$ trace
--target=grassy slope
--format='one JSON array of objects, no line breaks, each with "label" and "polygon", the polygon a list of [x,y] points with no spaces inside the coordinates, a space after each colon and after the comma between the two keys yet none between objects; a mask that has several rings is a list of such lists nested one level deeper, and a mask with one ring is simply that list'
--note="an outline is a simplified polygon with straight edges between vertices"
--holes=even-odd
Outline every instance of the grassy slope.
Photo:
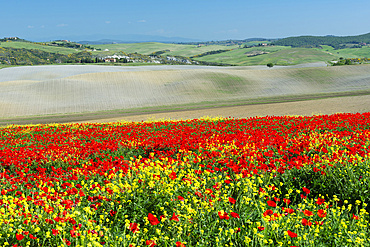
[{"label": "grassy slope", "polygon": [[57,47],[53,46],[43,45],[27,42],[13,42],[9,41],[7,42],[2,42],[0,43],[0,47],[14,48],[23,49],[21,48],[28,49],[38,49],[47,52],[53,53],[68,54],[77,52],[81,52],[83,50],[77,50],[69,48],[61,47]]},{"label": "grassy slope", "polygon": [[332,54],[338,57],[351,58],[362,58],[366,57],[369,58],[370,56],[370,48],[369,46],[365,46],[361,48],[353,48],[339,49],[335,50],[333,47],[325,45],[322,45],[323,49],[317,49],[319,50],[327,52]]},{"label": "grassy slope", "polygon": [[[350,48],[335,50],[330,46],[322,46],[324,49],[292,48],[284,46],[266,47],[256,47],[244,49],[238,49],[239,45],[232,46],[212,45],[199,47],[194,45],[169,44],[153,42],[145,43],[115,44],[98,45],[94,45],[95,49],[100,47],[101,51],[92,52],[93,54],[102,56],[114,54],[121,51],[128,53],[136,53],[147,55],[158,51],[171,50],[164,55],[176,55],[188,57],[204,53],[209,51],[218,50],[235,49],[231,51],[202,57],[197,59],[201,61],[232,64],[239,65],[264,65],[268,63],[273,63],[279,65],[288,65],[312,62],[323,61],[336,60],[340,57],[349,58],[357,58],[370,57],[370,47],[356,48]],[[57,47],[37,44],[29,42],[1,42],[0,47],[6,47],[32,49],[40,49],[40,50],[53,53],[68,54],[83,51],[69,48]],[[257,50],[271,52],[267,54],[251,57],[247,57],[245,53]],[[261,41],[249,42],[248,45],[256,43],[261,43]],[[110,51],[103,51],[107,49]]]},{"label": "grassy slope", "polygon": [[[322,61],[329,61],[337,57],[320,50],[304,48],[294,48],[278,46],[276,47],[266,47],[242,49],[235,50],[219,54],[211,55],[199,58],[198,60],[210,62],[216,62],[232,64],[239,65],[263,65],[269,63],[273,63],[279,65],[289,65]],[[270,52],[269,54],[260,55],[252,57],[248,57],[245,53],[254,50],[260,50]]]},{"label": "grassy slope", "polygon": [[110,51],[107,53],[112,53],[120,51],[127,53],[132,53],[136,52],[141,54],[148,55],[154,52],[165,50],[170,50],[170,52],[166,52],[166,54],[171,55],[177,55],[186,57],[211,51],[216,50],[221,50],[237,48],[239,46],[230,46],[214,45],[198,47],[194,45],[169,44],[153,42],[147,42],[145,43],[139,43],[117,44],[94,45],[94,47],[102,49],[103,52],[106,48]]}]

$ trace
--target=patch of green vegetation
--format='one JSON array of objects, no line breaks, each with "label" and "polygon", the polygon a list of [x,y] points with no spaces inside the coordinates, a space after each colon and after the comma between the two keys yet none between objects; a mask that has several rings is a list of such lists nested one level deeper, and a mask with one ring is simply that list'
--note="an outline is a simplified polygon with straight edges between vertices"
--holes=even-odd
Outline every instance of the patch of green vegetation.
[{"label": "patch of green vegetation", "polygon": [[[144,43],[136,43],[114,44],[94,45],[94,47],[101,49],[101,52],[93,52],[93,54],[101,54],[112,55],[117,52],[121,51],[127,53],[135,53],[135,52],[146,55],[150,55],[156,52],[160,51],[169,50],[169,51],[161,55],[168,55],[189,57],[195,55],[203,53],[210,51],[217,50],[229,49],[238,48],[238,46],[227,46],[217,45],[199,46],[195,45],[173,44],[169,44],[153,42],[146,42]],[[110,51],[105,51],[107,49]]]},{"label": "patch of green vegetation", "polygon": [[323,68],[303,68],[291,70],[287,71],[289,77],[294,78],[301,79],[305,81],[312,82],[316,82],[322,84],[329,84],[333,82],[331,78],[337,78],[341,75],[338,75],[338,71],[334,71],[329,68],[325,67],[321,67]]},{"label": "patch of green vegetation", "polygon": [[2,42],[0,43],[0,47],[8,48],[27,49],[40,50],[46,52],[53,53],[57,53],[67,55],[73,53],[77,53],[82,51],[80,50],[62,47],[52,46],[50,46],[46,44],[29,42],[25,41],[26,42],[14,41],[8,41],[6,42]]},{"label": "patch of green vegetation", "polygon": [[[293,65],[297,64],[324,61],[328,61],[336,58],[337,57],[316,49],[302,48],[294,48],[278,46],[270,46],[268,47],[258,47],[251,48],[234,50],[229,52],[201,57],[202,58],[196,59],[200,61],[212,62],[225,63],[237,65],[265,65],[268,63],[272,63],[275,65]],[[262,51],[269,52],[268,54],[258,55],[259,56],[248,57],[245,53],[254,50],[258,50]]]},{"label": "patch of green vegetation", "polygon": [[91,53],[87,52],[72,53],[68,55],[59,54],[47,52],[41,50],[33,49],[29,49],[21,48],[23,49],[13,48],[6,48],[0,47],[0,63],[10,65],[37,65],[44,64],[67,63],[88,62],[92,62]]},{"label": "patch of green vegetation", "polygon": [[252,46],[257,46],[259,44],[270,44],[271,42],[272,41],[262,40],[260,41],[250,41],[243,44],[243,45]]},{"label": "patch of green vegetation", "polygon": [[211,72],[207,72],[203,74],[202,75],[202,79],[208,80],[213,82],[218,89],[219,87],[219,91],[225,93],[233,93],[238,92],[241,87],[245,85],[250,83],[245,79],[241,77],[224,73],[219,73],[215,72],[209,73]]},{"label": "patch of green vegetation", "polygon": [[340,49],[348,47],[355,47],[365,45],[364,43],[370,43],[370,33],[354,36],[309,36],[289,37],[277,40],[272,43],[278,45],[297,47],[318,47],[322,45],[329,45],[335,48]]},{"label": "patch of green vegetation", "polygon": [[365,46],[361,48],[350,48],[335,50],[332,52],[336,53],[336,56],[347,58],[370,58],[370,47],[366,46],[365,48]]}]

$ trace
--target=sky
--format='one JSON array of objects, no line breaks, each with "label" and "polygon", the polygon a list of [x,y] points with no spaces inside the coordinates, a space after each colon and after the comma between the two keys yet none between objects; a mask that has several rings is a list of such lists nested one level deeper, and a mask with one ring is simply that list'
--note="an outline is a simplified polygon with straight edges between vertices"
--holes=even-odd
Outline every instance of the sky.
[{"label": "sky", "polygon": [[76,41],[84,38],[92,40],[122,38],[128,35],[149,35],[169,37],[180,37],[198,40],[213,40],[244,39],[257,37],[272,38],[281,38],[290,36],[311,35],[332,35],[343,36],[370,33],[370,0],[364,0],[267,0],[170,0],[106,0],[102,1],[72,0],[0,0],[0,38],[15,36],[35,41],[43,41],[59,39],[68,39]]}]

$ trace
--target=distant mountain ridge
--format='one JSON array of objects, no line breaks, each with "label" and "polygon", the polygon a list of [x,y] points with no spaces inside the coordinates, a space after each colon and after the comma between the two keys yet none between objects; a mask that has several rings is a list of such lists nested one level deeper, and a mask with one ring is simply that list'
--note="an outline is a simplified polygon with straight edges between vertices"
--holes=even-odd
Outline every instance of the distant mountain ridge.
[{"label": "distant mountain ridge", "polygon": [[[135,35],[131,34],[129,35],[125,35],[112,37],[101,39],[79,39],[78,43],[85,44],[102,44],[123,43],[132,43],[151,42],[171,43],[184,42],[194,42],[199,41],[201,40],[187,38],[179,37],[166,37],[162,36],[144,35]],[[74,39],[72,40],[76,40],[78,39]]]}]

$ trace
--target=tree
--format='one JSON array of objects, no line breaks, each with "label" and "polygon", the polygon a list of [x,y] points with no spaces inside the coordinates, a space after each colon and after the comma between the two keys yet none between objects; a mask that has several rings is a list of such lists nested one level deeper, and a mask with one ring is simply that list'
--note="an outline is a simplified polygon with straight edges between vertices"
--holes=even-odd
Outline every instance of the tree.
[{"label": "tree", "polygon": [[273,63],[269,63],[268,62],[267,67],[271,68],[275,65]]}]

